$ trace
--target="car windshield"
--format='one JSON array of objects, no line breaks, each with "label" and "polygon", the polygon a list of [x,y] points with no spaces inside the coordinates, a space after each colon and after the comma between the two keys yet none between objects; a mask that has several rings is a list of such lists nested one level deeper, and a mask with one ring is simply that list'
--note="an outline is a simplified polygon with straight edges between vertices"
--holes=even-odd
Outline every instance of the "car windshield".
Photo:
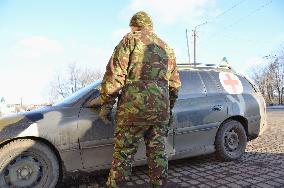
[{"label": "car windshield", "polygon": [[91,91],[92,89],[99,88],[97,87],[101,84],[101,80],[102,79],[98,80],[82,88],[69,96],[65,98],[61,101],[54,104],[53,106],[67,106],[71,105],[76,102]]}]

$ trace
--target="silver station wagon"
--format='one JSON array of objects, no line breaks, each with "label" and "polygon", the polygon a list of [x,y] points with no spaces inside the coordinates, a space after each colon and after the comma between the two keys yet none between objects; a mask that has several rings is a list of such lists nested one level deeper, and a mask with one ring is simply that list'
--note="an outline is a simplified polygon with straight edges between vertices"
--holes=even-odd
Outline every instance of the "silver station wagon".
[{"label": "silver station wagon", "polygon": [[[17,114],[0,119],[0,187],[55,187],[61,179],[79,173],[98,171],[109,168],[112,160],[113,140],[115,125],[105,125],[98,115],[99,108],[90,108],[87,104],[100,95],[99,89],[101,81],[96,81],[90,85],[78,91],[71,96],[56,104],[41,109]],[[184,65],[179,67],[179,71],[182,84],[176,104],[173,110],[174,122],[167,140],[167,152],[171,160],[206,154],[215,153],[218,158],[226,161],[240,158],[245,151],[247,142],[258,137],[264,129],[266,122],[266,109],[264,99],[255,85],[246,77],[227,68],[200,67],[196,68]],[[146,164],[145,146],[142,140],[135,158],[135,165]]]}]

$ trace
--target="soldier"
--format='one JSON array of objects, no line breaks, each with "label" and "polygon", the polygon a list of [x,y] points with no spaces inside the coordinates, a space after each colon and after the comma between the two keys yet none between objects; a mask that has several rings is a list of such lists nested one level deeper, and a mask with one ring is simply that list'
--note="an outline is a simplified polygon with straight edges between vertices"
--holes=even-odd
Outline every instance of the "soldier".
[{"label": "soldier", "polygon": [[138,142],[143,138],[146,146],[146,155],[148,159],[149,176],[152,187],[161,187],[166,184],[168,165],[168,160],[165,148],[165,138],[167,135],[171,109],[173,108],[177,95],[180,84],[179,76],[177,70],[175,56],[173,50],[153,32],[153,26],[151,18],[144,12],[138,12],[131,18],[130,22],[131,32],[124,36],[120,42],[116,47],[108,63],[102,83],[101,94],[101,98],[102,106],[99,114],[103,121],[107,123],[111,121],[110,116],[113,106],[118,98],[116,117],[116,122],[117,126],[115,131],[113,160],[112,165],[107,182],[107,187],[121,187],[130,177],[133,160],[138,147]]}]

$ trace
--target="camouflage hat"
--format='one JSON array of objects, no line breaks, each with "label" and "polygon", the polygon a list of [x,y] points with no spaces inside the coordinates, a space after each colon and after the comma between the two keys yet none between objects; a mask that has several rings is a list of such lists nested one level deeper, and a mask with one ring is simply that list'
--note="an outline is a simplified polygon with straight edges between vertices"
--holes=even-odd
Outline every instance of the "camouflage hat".
[{"label": "camouflage hat", "polygon": [[130,21],[129,26],[134,26],[140,28],[153,28],[153,24],[151,19],[150,17],[146,12],[140,11],[133,15],[133,16]]}]

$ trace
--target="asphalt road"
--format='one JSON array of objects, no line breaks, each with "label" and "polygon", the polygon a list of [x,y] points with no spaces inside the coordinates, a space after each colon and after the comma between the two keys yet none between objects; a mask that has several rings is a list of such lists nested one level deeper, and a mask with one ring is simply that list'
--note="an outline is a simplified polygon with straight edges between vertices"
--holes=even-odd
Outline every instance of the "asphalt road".
[{"label": "asphalt road", "polygon": [[[216,187],[220,188],[225,187],[229,187],[233,188],[238,187],[261,187],[265,188],[276,187],[284,187],[284,109],[280,110],[268,110],[268,127],[265,133],[253,141],[249,142],[245,153],[240,160],[229,162],[221,162],[216,160],[213,155],[202,156],[193,158],[171,161],[169,165],[169,183],[168,187],[178,188],[181,187]],[[103,175],[91,176],[85,177],[79,181],[71,181],[65,184],[66,187],[95,188],[104,187],[107,177],[106,173]],[[129,188],[134,187],[136,188],[149,187],[148,183],[147,170],[146,166],[134,168],[132,177],[132,181],[127,184]]]}]

